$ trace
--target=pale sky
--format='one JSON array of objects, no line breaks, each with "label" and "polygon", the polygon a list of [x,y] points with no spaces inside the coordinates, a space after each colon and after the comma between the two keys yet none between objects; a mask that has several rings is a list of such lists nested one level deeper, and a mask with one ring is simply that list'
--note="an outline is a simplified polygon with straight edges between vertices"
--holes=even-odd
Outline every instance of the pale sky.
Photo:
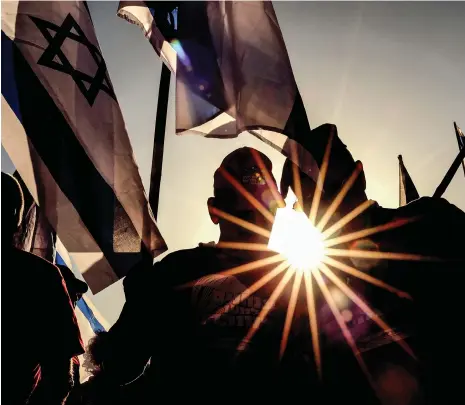
[{"label": "pale sky", "polygon": [[[337,124],[340,137],[355,157],[363,162],[367,181],[367,195],[384,206],[393,208],[398,206],[398,164],[397,155],[401,154],[420,195],[431,196],[459,151],[453,128],[454,119],[465,130],[465,2],[384,2],[273,2],[288,50],[295,76],[304,101],[312,129],[326,122]],[[251,136],[244,135],[232,140],[205,139],[197,135],[175,136],[174,85],[173,80],[168,112],[158,225],[171,251],[194,247],[200,242],[218,240],[218,229],[209,220],[206,201],[212,192],[213,173],[227,153],[241,146],[252,146],[267,154],[274,163],[274,175],[279,181],[283,158],[280,154]],[[116,16],[117,2],[88,2],[96,31],[123,114],[144,185],[148,189],[150,174],[154,127],[161,62],[139,29]],[[121,282],[93,297],[94,303],[110,324],[116,320],[124,302]],[[465,176],[461,167],[444,195],[451,202],[465,211]],[[11,167],[2,147],[2,170],[11,171]]]}]

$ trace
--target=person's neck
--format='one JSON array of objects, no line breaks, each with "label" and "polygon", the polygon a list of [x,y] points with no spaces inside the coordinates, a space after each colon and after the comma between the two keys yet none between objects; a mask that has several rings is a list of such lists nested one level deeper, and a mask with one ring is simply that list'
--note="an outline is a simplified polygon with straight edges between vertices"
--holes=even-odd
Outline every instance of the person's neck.
[{"label": "person's neck", "polygon": [[259,235],[256,235],[256,237],[248,238],[240,238],[225,234],[220,234],[220,239],[219,237],[218,243],[227,243],[229,242],[241,244],[262,244],[267,245],[268,243],[268,239]]}]

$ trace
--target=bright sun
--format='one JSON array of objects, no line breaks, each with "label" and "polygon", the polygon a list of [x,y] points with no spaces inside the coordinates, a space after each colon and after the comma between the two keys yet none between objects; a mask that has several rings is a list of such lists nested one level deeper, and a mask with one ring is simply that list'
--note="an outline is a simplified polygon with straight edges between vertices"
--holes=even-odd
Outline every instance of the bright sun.
[{"label": "bright sun", "polygon": [[325,249],[322,234],[311,222],[303,211],[297,211],[292,208],[296,199],[295,195],[290,192],[286,199],[286,207],[278,209],[276,215],[268,245],[268,248],[281,254],[285,257],[291,266],[299,270],[310,270],[319,266],[324,258],[325,254]]},{"label": "bright sun", "polygon": [[[275,218],[246,190],[241,188],[230,179],[232,185],[238,189],[273,225],[271,232],[254,224],[242,220],[220,210],[215,211],[217,215],[262,236],[269,237],[268,245],[258,243],[218,242],[217,248],[257,251],[274,251],[279,253],[224,270],[217,274],[232,276],[262,268],[272,264],[276,266],[252,284],[244,291],[210,315],[209,319],[217,319],[234,308],[279,275],[283,275],[238,347],[238,351],[243,351],[272,309],[289,282],[293,281],[280,346],[280,357],[284,355],[301,288],[303,284],[306,298],[312,343],[318,375],[322,375],[319,335],[315,297],[315,288],[318,287],[362,370],[372,384],[371,376],[361,356],[360,351],[346,323],[351,319],[351,313],[346,309],[350,302],[356,305],[386,333],[393,330],[347,283],[334,272],[332,268],[349,275],[396,294],[400,297],[411,299],[408,294],[346,263],[337,260],[337,256],[352,258],[364,258],[368,260],[423,260],[425,257],[407,253],[337,248],[341,244],[353,241],[364,240],[369,236],[388,229],[397,228],[411,221],[396,221],[336,236],[337,232],[372,205],[373,201],[367,200],[328,227],[329,218],[335,215],[340,204],[354,183],[362,169],[361,164],[357,167],[315,225],[331,148],[332,136],[326,148],[322,166],[318,177],[317,190],[314,195],[309,216],[303,212],[292,209],[297,198],[291,189],[285,201],[285,208],[278,208]],[[265,178],[277,200],[281,205],[280,195],[268,173]],[[409,355],[415,358],[413,351],[403,339],[395,340]],[[297,169],[294,173],[294,189],[301,191]],[[257,156],[258,166],[265,168],[264,164]],[[179,287],[192,287],[192,281]]]}]

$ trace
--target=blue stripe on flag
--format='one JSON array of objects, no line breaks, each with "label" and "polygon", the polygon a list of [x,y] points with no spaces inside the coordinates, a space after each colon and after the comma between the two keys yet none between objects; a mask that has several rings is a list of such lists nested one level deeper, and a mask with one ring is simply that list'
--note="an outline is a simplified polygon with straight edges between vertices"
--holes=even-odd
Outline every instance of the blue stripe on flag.
[{"label": "blue stripe on flag", "polygon": [[57,250],[56,252],[56,256],[55,261],[57,265],[62,265],[67,266],[67,265],[63,259],[58,252]]},{"label": "blue stripe on flag", "polygon": [[22,122],[19,104],[18,94],[16,84],[16,78],[13,57],[13,43],[9,37],[2,30],[1,35],[1,46],[2,50],[1,67],[1,77],[2,83],[1,90],[2,94],[19,121]]},{"label": "blue stripe on flag", "polygon": [[77,303],[77,306],[81,311],[88,321],[94,333],[103,332],[105,332],[105,329],[100,323],[95,316],[93,312],[87,304],[84,299],[85,298],[81,298]]},{"label": "blue stripe on flag", "polygon": [[[61,112],[48,92],[44,87],[31,66],[14,42],[2,30],[2,95],[15,113],[25,130],[28,140],[49,170],[57,185],[72,204],[78,213],[83,223],[94,239],[118,278],[124,277],[129,269],[148,254],[144,244],[141,244],[142,251],[137,252],[115,252],[113,242],[115,223],[125,223],[128,227],[133,226],[127,214],[117,199],[112,189],[97,169]],[[67,245],[67,250],[81,252],[82,245]]]},{"label": "blue stripe on flag", "polygon": [[[82,313],[88,321],[94,333],[103,332],[107,331],[104,328],[95,316],[93,312],[86,302],[84,298],[82,298],[77,302],[77,306]],[[67,266],[66,262],[63,259],[61,255],[60,255],[57,250],[56,255],[56,265],[62,265]]]}]

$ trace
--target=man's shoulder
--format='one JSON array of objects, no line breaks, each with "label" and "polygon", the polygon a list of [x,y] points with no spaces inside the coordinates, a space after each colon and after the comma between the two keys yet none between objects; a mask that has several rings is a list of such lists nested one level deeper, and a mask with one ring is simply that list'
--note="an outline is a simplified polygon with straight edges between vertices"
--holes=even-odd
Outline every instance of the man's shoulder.
[{"label": "man's shoulder", "polygon": [[168,255],[159,262],[154,265],[154,273],[156,277],[162,279],[169,284],[181,284],[196,280],[212,272],[212,268],[216,268],[217,252],[215,247],[201,245],[191,249],[179,250]]},{"label": "man's shoulder", "polygon": [[215,255],[215,249],[210,246],[200,246],[195,248],[181,250],[170,253],[152,266],[145,266],[132,270],[126,277],[123,283],[125,291],[134,289],[138,291],[156,284],[170,285],[181,284],[185,282],[193,281],[203,276],[209,267]]},{"label": "man's shoulder", "polygon": [[62,292],[66,292],[66,286],[60,271],[55,265],[38,256],[28,252],[12,248],[15,249],[5,254],[8,258],[8,265],[4,262],[4,258],[2,254],[2,265],[6,271],[2,271],[2,275],[8,283],[19,284],[28,293],[31,298],[39,296],[49,300],[54,301]]},{"label": "man's shoulder", "polygon": [[194,248],[181,250],[173,252],[169,254],[164,258],[161,261],[155,264],[155,266],[158,264],[160,268],[164,267],[165,268],[182,265],[185,264],[189,266],[192,266],[196,264],[196,262],[201,261],[211,260],[215,255],[216,249],[211,245],[204,245],[202,244]]},{"label": "man's shoulder", "polygon": [[397,208],[392,208],[376,207],[375,214],[377,223],[389,221],[402,220],[410,220],[409,222],[420,224],[430,224],[435,223],[439,225],[443,224],[449,226],[461,226],[465,225],[465,213],[460,209],[443,198],[426,197],[422,197],[404,206]]},{"label": "man's shoulder", "polygon": [[41,280],[46,279],[47,281],[51,279],[61,280],[62,278],[59,269],[55,265],[39,256],[13,247],[7,256],[10,262],[9,265],[12,265],[19,270],[20,276],[25,278],[30,277]]},{"label": "man's shoulder", "polygon": [[396,209],[391,221],[406,220],[408,224],[399,227],[396,233],[399,238],[408,242],[409,246],[413,245],[422,246],[427,253],[431,255],[437,254],[463,258],[463,241],[456,236],[461,234],[465,228],[465,213],[457,207],[443,198],[423,197],[405,206]]},{"label": "man's shoulder", "polygon": [[439,215],[450,217],[454,217],[460,220],[465,220],[465,213],[456,206],[450,203],[445,198],[423,197],[395,210],[399,214],[404,216],[411,215],[418,215],[426,217],[436,217]]}]

